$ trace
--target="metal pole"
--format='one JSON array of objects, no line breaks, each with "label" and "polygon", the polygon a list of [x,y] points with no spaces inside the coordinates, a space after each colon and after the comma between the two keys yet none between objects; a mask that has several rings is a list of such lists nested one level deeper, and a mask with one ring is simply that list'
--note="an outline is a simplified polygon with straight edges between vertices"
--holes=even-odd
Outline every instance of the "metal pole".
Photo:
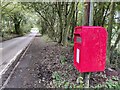
[{"label": "metal pole", "polygon": [[89,20],[89,26],[92,26],[93,24],[93,4],[92,0],[90,0],[90,7]]},{"label": "metal pole", "polygon": [[[85,25],[90,26],[94,25],[93,24],[93,4],[92,0],[88,1],[90,2],[87,2],[87,6],[88,5],[85,10],[86,10],[85,13],[86,11],[86,15],[85,18],[86,19],[85,23],[86,21]],[[84,73],[84,78],[83,76],[84,80],[84,88],[89,88],[89,82],[91,73],[89,71],[88,73]]]}]

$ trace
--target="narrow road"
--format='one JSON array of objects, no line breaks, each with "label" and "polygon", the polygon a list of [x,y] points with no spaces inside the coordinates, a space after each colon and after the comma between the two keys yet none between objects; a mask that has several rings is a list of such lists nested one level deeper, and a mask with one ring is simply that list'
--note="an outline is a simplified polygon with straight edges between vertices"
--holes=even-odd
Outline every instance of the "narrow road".
[{"label": "narrow road", "polygon": [[[10,79],[6,85],[5,84],[5,88],[31,88],[35,87],[39,88],[42,87],[46,88],[45,87],[44,83],[40,83],[38,79],[39,79],[37,75],[37,68],[39,65],[40,64],[43,62],[44,62],[45,51],[43,53],[43,50],[46,46],[47,45],[41,37],[35,37],[32,41],[32,42],[30,46],[27,50],[24,56],[20,59],[19,63],[16,68]],[[50,73],[46,74],[47,75]]]},{"label": "narrow road", "polygon": [[[42,36],[37,34],[37,35],[32,41],[28,48],[26,50],[22,57],[19,60],[12,72],[12,73],[2,86],[1,88],[4,90],[9,88],[10,89],[18,89],[23,88],[27,89],[32,88],[53,88],[57,87],[56,85],[56,81],[53,77],[54,73],[57,72],[61,72],[58,74],[61,78],[65,78],[60,80],[66,81],[72,82],[70,83],[76,82],[76,81],[78,77],[78,73],[76,69],[74,68],[72,60],[73,60],[73,53],[70,52],[70,48],[64,47],[63,46],[58,44],[55,42],[51,41],[47,41],[44,36],[42,38]],[[63,55],[65,59],[66,57],[66,60],[64,64],[61,63],[61,60],[64,60],[60,58],[62,57]],[[8,74],[4,74],[3,77],[4,77]]]},{"label": "narrow road", "polygon": [[21,52],[30,42],[35,36],[37,33],[38,32],[31,32],[31,33],[22,37],[15,38],[7,41],[2,42],[1,44],[0,42],[0,56],[1,54],[0,61],[0,78],[2,74],[3,72],[4,74],[4,71],[8,68],[9,64],[13,62],[17,56],[17,55],[21,53]]}]

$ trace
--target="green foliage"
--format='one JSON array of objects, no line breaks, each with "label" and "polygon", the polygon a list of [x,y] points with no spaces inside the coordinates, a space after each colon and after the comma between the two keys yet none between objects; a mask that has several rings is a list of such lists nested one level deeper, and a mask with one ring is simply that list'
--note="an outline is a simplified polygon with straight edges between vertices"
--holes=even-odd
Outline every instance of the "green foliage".
[{"label": "green foliage", "polygon": [[112,80],[115,81],[119,81],[119,77],[117,76],[112,76]]},{"label": "green foliage", "polygon": [[96,86],[95,87],[96,89],[101,88],[103,88],[114,89],[119,90],[120,88],[120,82],[118,77],[117,76],[113,76],[112,78],[107,80],[104,84],[99,84]]},{"label": "green foliage", "polygon": [[65,64],[65,63],[67,60],[65,56],[61,56],[60,62],[61,64]]},{"label": "green foliage", "polygon": [[2,40],[0,40],[1,41],[9,40],[10,39],[20,36],[20,35],[13,34],[6,32],[2,33],[4,32],[0,33],[0,37],[2,37]]},{"label": "green foliage", "polygon": [[2,27],[4,28],[2,28],[5,32],[7,31],[11,33],[12,34],[14,33],[19,35],[23,35],[28,32],[30,31],[32,25],[36,23],[36,17],[39,17],[36,15],[32,12],[31,12],[30,8],[29,11],[22,3],[18,2],[14,3],[15,2],[2,2],[2,7],[1,12],[2,10],[1,14],[2,18]]},{"label": "green foliage", "polygon": [[76,81],[77,85],[74,85],[74,88],[83,88],[84,84],[83,83],[83,78],[80,76],[79,76]]},{"label": "green foliage", "polygon": [[62,75],[61,73],[55,71],[52,75],[53,79],[53,83],[55,87],[59,88],[63,87],[61,88],[67,88],[65,89],[70,88],[83,88],[83,78],[80,76],[77,78],[76,83],[73,83],[66,80],[65,79],[64,77],[67,77],[67,74]]},{"label": "green foliage", "polygon": [[60,73],[58,72],[54,72],[52,75],[53,80],[53,84],[57,87],[61,87],[61,86],[63,83],[63,81]]},{"label": "green foliage", "polygon": [[119,79],[116,75],[116,78],[114,75],[111,79],[107,80],[105,87],[108,88],[120,89],[120,84]]},{"label": "green foliage", "polygon": [[26,33],[30,32],[31,28],[31,25],[27,24],[26,24],[22,27],[21,27],[23,35],[25,33]]}]

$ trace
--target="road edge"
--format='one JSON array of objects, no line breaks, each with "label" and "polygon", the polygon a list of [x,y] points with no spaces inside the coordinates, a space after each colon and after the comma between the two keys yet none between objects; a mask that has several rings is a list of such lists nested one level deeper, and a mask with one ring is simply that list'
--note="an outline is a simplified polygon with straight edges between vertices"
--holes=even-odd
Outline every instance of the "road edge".
[{"label": "road edge", "polygon": [[6,85],[10,79],[16,68],[19,64],[21,59],[22,59],[25,54],[31,45],[33,40],[34,40],[35,36],[30,42],[28,45],[27,45],[21,50],[20,51],[16,57],[15,60],[14,59],[12,63],[9,64],[11,65],[8,65],[7,70],[6,69],[4,73],[3,73],[1,78],[0,79],[1,81],[2,79],[2,83],[1,84],[3,85],[0,85],[0,90],[4,89]]}]

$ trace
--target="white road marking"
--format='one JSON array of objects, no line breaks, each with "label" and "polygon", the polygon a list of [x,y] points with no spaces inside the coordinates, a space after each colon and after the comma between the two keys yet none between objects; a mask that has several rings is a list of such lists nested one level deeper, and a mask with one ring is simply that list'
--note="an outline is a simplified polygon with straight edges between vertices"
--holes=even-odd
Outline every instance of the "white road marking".
[{"label": "white road marking", "polygon": [[3,73],[4,74],[12,63],[14,62],[17,57],[22,51],[23,49],[19,51],[18,52],[10,61],[0,73],[0,79]]},{"label": "white road marking", "polygon": [[[17,54],[15,54],[15,56],[12,59],[10,59],[10,61],[6,65],[3,65],[3,67],[1,66],[1,70],[0,70],[0,88],[2,84],[3,84],[3,86],[2,87],[4,87],[4,84],[6,84],[6,82],[8,82],[9,78],[11,77],[11,73],[15,70],[13,69],[12,72],[10,73],[10,76],[8,76],[7,80],[5,81],[5,83],[3,84],[2,82],[2,75],[5,74],[7,70],[9,69],[9,67],[12,65],[12,63],[15,61],[18,55],[27,47],[29,47],[29,45],[34,38],[37,33],[31,34],[28,37],[30,38],[29,40],[30,42],[26,43],[26,45],[24,46],[25,47],[18,51]],[[8,40],[8,41],[4,41],[4,43],[6,43],[5,45],[2,44],[2,43],[0,43],[1,46],[0,46],[0,65],[1,65],[1,63],[3,63],[2,55],[3,55],[2,51],[4,48],[2,47],[6,45],[8,45],[7,42],[10,42],[11,40]],[[16,62],[17,64],[14,68],[16,68],[19,62]],[[4,45],[2,46],[2,45]],[[16,39],[16,38],[15,38]],[[13,41],[13,40],[12,40]],[[21,58],[21,57],[20,57]],[[0,90],[1,90],[1,89]]]},{"label": "white road marking", "polygon": [[15,66],[7,79],[3,85],[0,89],[1,90],[4,88],[5,88],[5,87],[10,79],[15,70],[19,64],[21,60],[29,48],[31,44],[31,41],[28,45],[28,46],[20,58],[20,59]]}]

